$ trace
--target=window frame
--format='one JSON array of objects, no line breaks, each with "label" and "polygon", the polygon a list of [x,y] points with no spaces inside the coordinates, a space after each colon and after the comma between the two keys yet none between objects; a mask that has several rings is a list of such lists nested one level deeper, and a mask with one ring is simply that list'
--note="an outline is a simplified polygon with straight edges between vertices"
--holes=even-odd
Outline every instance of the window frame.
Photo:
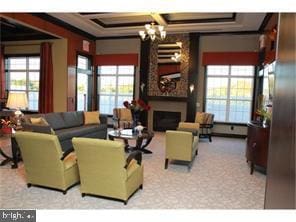
[{"label": "window frame", "polygon": [[[135,99],[136,76],[136,72],[137,66],[133,65],[98,65],[97,67],[96,65],[97,79],[97,89],[98,101],[97,108],[100,109],[100,97],[101,95],[106,96],[115,96],[115,106],[118,102],[118,96],[120,96],[123,94],[118,94],[118,87],[119,89],[118,81],[119,77],[133,77],[133,90],[132,99]],[[101,76],[106,76],[115,77],[116,79],[116,90],[115,95],[113,94],[101,94],[100,89],[100,83],[99,78],[100,80]],[[98,70],[100,66],[115,66],[116,68],[116,73],[114,74],[100,74]],[[119,67],[122,66],[132,66],[134,67],[134,71],[133,74],[119,74]],[[109,116],[113,116],[113,113],[102,113]]]},{"label": "window frame", "polygon": [[235,101],[235,99],[231,99],[230,97],[231,83],[231,78],[251,78],[250,76],[236,75],[231,75],[231,66],[253,66],[252,85],[252,92],[251,90],[252,100],[240,99],[236,101],[250,101],[250,117],[249,122],[252,118],[252,114],[254,110],[254,105],[255,99],[254,101],[255,96],[256,84],[256,77],[257,67],[254,65],[220,65],[223,66],[228,66],[228,74],[226,75],[208,75],[208,66],[216,66],[214,65],[207,65],[205,66],[204,67],[205,71],[203,72],[205,73],[204,78],[204,91],[203,108],[203,112],[206,112],[207,100],[207,95],[208,77],[218,77],[227,78],[228,87],[227,90],[227,98],[225,99],[221,99],[222,100],[226,100],[226,108],[225,113],[226,111],[226,117],[225,121],[220,121],[215,120],[214,122],[222,125],[229,125],[246,126],[248,122],[236,122],[226,121],[229,120],[230,101]]},{"label": "window frame", "polygon": [[[5,82],[6,88],[6,90],[15,92],[25,92],[27,96],[28,103],[29,103],[29,93],[32,92],[38,92],[39,94],[40,88],[40,75],[41,61],[40,54],[36,53],[37,54],[8,54],[4,56],[4,61],[5,70],[4,68],[6,79],[6,84]],[[26,74],[26,89],[24,90],[19,89],[17,90],[11,90],[10,87],[10,72],[25,72]],[[15,69],[17,70],[12,69],[8,69],[8,68],[6,65],[6,61],[11,58],[25,58],[26,60],[26,69]],[[30,90],[29,87],[30,77],[29,73],[32,72],[39,73],[39,90]],[[38,57],[40,61],[39,69],[29,69],[29,58],[31,58]],[[28,104],[28,109],[27,107],[26,111],[38,112],[39,110],[39,105],[36,110],[34,109],[30,109]],[[38,104],[39,102],[39,97],[38,99]]]},{"label": "window frame", "polygon": [[[94,89],[96,87],[93,83],[94,75],[93,60],[93,56],[89,54],[79,51],[77,51],[76,56],[76,60],[75,79],[75,101],[74,108],[77,112],[78,108],[78,91],[77,87],[78,83],[78,73],[86,74],[88,77],[88,83],[92,83],[90,84],[88,84],[88,89],[87,108],[86,106],[87,110],[88,111],[92,110],[93,105],[93,101],[92,101]],[[87,69],[84,69],[78,68],[78,61],[79,57],[83,57],[87,59],[88,60]]]}]

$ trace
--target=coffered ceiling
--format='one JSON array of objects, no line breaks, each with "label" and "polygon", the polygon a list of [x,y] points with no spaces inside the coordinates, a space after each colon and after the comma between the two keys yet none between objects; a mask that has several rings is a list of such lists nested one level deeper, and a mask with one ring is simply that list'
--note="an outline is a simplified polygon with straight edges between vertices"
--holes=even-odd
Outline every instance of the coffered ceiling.
[{"label": "coffered ceiling", "polygon": [[153,21],[157,24],[164,25],[167,32],[167,34],[193,32],[230,32],[253,31],[258,31],[267,13],[145,13],[141,12],[133,13],[111,13],[49,13],[35,14],[39,16],[56,23],[61,23],[72,28],[75,28],[96,38],[104,37],[127,36],[133,36],[138,35],[138,31],[144,28],[144,25]]}]

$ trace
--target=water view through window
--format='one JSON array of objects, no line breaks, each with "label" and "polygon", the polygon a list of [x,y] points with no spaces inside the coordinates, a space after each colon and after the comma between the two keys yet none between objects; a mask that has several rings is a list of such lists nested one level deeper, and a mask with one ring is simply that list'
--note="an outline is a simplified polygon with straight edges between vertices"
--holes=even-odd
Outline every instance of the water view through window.
[{"label": "water view through window", "polygon": [[40,56],[28,56],[26,57],[8,57],[5,61],[6,83],[7,89],[10,91],[26,92],[28,99],[28,110],[38,111],[39,89],[40,67]]},{"label": "water view through window", "polygon": [[225,122],[244,123],[249,122],[251,115],[252,97],[253,93],[254,77],[254,66],[229,66],[225,65],[221,66],[215,65],[207,66],[206,93],[206,112],[215,114],[215,121]]},{"label": "water view through window", "polygon": [[98,66],[98,83],[99,105],[99,109],[101,113],[108,114],[113,114],[113,108],[118,107],[123,107],[123,102],[127,100],[130,101],[133,99],[134,89],[134,78],[135,66]]}]

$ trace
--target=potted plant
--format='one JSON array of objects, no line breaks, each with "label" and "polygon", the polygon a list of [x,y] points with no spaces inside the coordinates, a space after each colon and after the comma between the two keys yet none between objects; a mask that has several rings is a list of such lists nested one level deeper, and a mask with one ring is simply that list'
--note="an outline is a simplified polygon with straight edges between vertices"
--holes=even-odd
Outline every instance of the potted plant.
[{"label": "potted plant", "polygon": [[259,95],[257,101],[257,108],[256,112],[257,120],[258,120],[265,125],[269,125],[271,120],[271,116],[272,114],[271,110],[265,102],[265,98],[264,95]]},{"label": "potted plant", "polygon": [[9,120],[1,119],[1,130],[3,134],[11,134],[12,132],[12,128],[15,127],[15,124],[13,123]]},{"label": "potted plant", "polygon": [[140,115],[142,111],[149,111],[151,107],[142,100],[140,99],[136,100],[132,100],[131,102],[125,101],[123,103],[124,107],[131,110],[133,121],[133,128],[137,126],[140,119]]},{"label": "potted plant", "polygon": [[271,111],[270,111],[266,108],[261,108],[263,109],[258,109],[256,112],[257,115],[261,117],[262,121],[263,124],[266,125],[270,125],[271,117]]}]

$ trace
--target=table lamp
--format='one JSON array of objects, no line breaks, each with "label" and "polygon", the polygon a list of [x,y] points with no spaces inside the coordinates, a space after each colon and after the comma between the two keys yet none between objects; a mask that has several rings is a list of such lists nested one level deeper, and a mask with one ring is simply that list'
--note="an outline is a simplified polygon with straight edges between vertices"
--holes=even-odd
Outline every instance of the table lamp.
[{"label": "table lamp", "polygon": [[28,105],[27,96],[25,92],[9,92],[8,98],[6,106],[10,108],[11,109],[16,109],[15,113],[17,122],[17,126],[20,126],[21,124],[20,119],[20,115],[21,117],[22,113],[20,109],[24,109],[27,108]]}]

